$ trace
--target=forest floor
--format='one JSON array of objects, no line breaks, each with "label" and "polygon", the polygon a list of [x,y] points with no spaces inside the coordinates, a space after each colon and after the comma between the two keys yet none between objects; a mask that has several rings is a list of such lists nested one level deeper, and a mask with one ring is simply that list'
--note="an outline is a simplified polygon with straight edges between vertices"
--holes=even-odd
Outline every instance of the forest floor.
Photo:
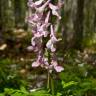
[{"label": "forest floor", "polygon": [[[6,77],[10,77],[12,75],[14,78],[19,78],[18,76],[20,76],[21,80],[25,80],[23,81],[29,83],[27,86],[30,88],[36,88],[43,86],[44,83],[45,85],[46,79],[46,72],[43,70],[38,69],[37,71],[31,67],[32,61],[34,60],[35,56],[36,55],[32,52],[28,52],[27,48],[30,44],[31,36],[32,36],[30,32],[26,32],[23,30],[15,30],[14,32],[10,32],[5,34],[4,36],[4,40],[0,45],[0,60],[1,68],[5,68],[6,70],[3,72],[5,73],[5,77],[4,77],[6,82],[5,83],[9,81],[6,81]],[[62,73],[61,75],[60,73],[58,78],[64,80],[67,82],[71,80],[79,81],[83,82],[82,79],[82,77],[84,81],[87,78],[89,80],[91,79],[92,80],[96,83],[96,70],[96,51],[94,47],[89,47],[91,48],[85,48],[82,52],[78,50],[72,49],[66,51],[66,53],[63,49],[62,51],[63,48],[57,51],[58,62],[63,65],[65,69],[63,74],[65,76],[62,76]],[[6,69],[5,66],[9,66],[10,64],[10,68],[8,70],[8,68]],[[59,47],[63,47],[62,44],[59,44]],[[8,72],[11,67],[11,69],[10,71],[8,74],[5,72]],[[15,73],[16,77],[14,77],[14,75]],[[2,78],[2,74],[1,76],[0,78]],[[96,84],[95,84],[91,83],[94,85],[96,85]],[[10,74],[11,71],[13,74],[11,72],[11,75]],[[19,83],[18,79],[16,82],[18,81]],[[17,83],[16,87],[18,85]],[[64,51],[64,53],[62,52]],[[1,73],[1,69],[0,71]],[[13,69],[14,71],[13,73]],[[86,86],[85,87],[86,89]]]}]

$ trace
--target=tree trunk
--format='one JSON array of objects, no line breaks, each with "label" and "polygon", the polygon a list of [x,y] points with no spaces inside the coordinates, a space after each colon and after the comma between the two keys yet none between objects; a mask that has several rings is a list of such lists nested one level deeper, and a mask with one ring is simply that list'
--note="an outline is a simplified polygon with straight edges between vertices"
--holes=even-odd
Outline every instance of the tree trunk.
[{"label": "tree trunk", "polygon": [[83,27],[84,15],[84,0],[77,0],[77,9],[76,18],[74,24],[74,32],[75,30],[74,34],[74,38],[73,36],[74,41],[72,42],[74,42],[74,46],[73,47],[77,49],[80,49],[81,51],[82,47],[83,34],[84,30],[83,29],[84,25]]},{"label": "tree trunk", "polygon": [[0,44],[2,41],[2,27],[3,29],[2,21],[3,17],[2,19],[2,0],[0,0],[0,42],[1,40]]},{"label": "tree trunk", "polygon": [[26,0],[15,0],[14,3],[14,7],[15,21],[15,26],[18,27],[23,27],[25,23],[25,19],[26,11]]}]

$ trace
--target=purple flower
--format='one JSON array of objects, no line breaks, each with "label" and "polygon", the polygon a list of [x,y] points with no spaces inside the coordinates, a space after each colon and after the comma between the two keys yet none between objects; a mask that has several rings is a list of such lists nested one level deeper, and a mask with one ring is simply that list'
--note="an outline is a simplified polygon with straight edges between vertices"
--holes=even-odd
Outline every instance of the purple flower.
[{"label": "purple flower", "polygon": [[27,22],[28,20],[28,24],[29,22],[32,26],[36,26],[38,21],[39,23],[42,18],[42,15],[44,15],[39,13],[37,14],[33,14],[32,16],[28,17]]},{"label": "purple flower", "polygon": [[37,60],[32,63],[32,67],[39,67],[42,63],[42,57],[39,53],[37,59]]},{"label": "purple flower", "polygon": [[32,47],[34,52],[38,52],[42,47],[42,39],[41,38],[33,37],[32,37],[31,41]]},{"label": "purple flower", "polygon": [[53,42],[52,44],[52,40],[49,40],[46,45],[47,48],[52,50],[51,51],[51,52],[55,52],[56,51],[56,47],[55,49]]},{"label": "purple flower", "polygon": [[61,72],[65,69],[61,66],[56,66],[53,68],[57,71],[55,72]]},{"label": "purple flower", "polygon": [[43,3],[44,0],[40,0],[35,2],[32,1],[34,0],[29,0],[27,4],[28,4],[29,7],[34,8],[35,8],[39,6]]},{"label": "purple flower", "polygon": [[35,4],[37,5],[41,5],[42,4],[44,0],[38,0],[40,1],[36,1]]},{"label": "purple flower", "polygon": [[55,43],[61,39],[57,39],[55,36],[55,33],[53,29],[53,26],[51,24],[51,30],[50,39],[47,43],[46,46],[49,50],[50,48],[53,53],[54,51],[55,53],[56,49],[54,46]]},{"label": "purple flower", "polygon": [[36,7],[36,12],[42,13],[42,11],[43,13],[45,9],[51,0],[46,1],[42,6],[41,6],[37,8]]},{"label": "purple flower", "polygon": [[32,63],[32,67],[34,67],[35,68],[40,66],[40,62],[36,61]]},{"label": "purple flower", "polygon": [[44,25],[37,25],[37,30],[36,34],[33,35],[36,37],[43,37],[41,36],[47,37],[48,33],[46,26],[46,24],[42,24]]},{"label": "purple flower", "polygon": [[58,66],[58,64],[56,60],[52,60],[51,63],[51,64],[54,68],[56,72],[60,72],[64,70],[65,69],[61,66]]},{"label": "purple flower", "polygon": [[50,3],[49,2],[49,6],[52,11],[52,14],[58,17],[58,19],[61,19],[61,17],[58,13],[59,7],[54,5]]},{"label": "purple flower", "polygon": [[48,64],[48,59],[47,58],[43,58],[45,57],[43,56],[40,54],[39,53],[37,60],[36,61],[32,63],[32,67],[37,67],[41,66],[43,68],[48,69],[49,63]]}]

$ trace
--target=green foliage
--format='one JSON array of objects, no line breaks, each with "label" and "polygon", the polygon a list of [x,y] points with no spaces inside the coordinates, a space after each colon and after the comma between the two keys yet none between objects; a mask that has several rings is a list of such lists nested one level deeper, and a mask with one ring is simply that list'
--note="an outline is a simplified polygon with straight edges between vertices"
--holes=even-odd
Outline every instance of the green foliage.
[{"label": "green foliage", "polygon": [[2,92],[1,96],[28,96],[29,94],[27,90],[23,87],[21,87],[20,90],[13,89],[5,88],[3,94]]},{"label": "green foliage", "polygon": [[39,91],[35,91],[30,94],[33,96],[52,96],[45,90],[37,90]]},{"label": "green foliage", "polygon": [[21,84],[22,85],[26,86],[28,84],[25,82],[26,81],[22,79],[17,69],[17,67],[15,63],[15,61],[13,61],[7,58],[8,59],[2,59],[0,62],[0,92],[3,92],[5,90],[3,89],[7,87],[8,88],[20,88]]},{"label": "green foliage", "polygon": [[[65,72],[60,73],[59,76],[63,81],[62,80],[62,85],[64,90],[63,94],[65,95],[63,96],[71,96],[69,95],[74,96],[85,96],[85,94],[88,96],[95,96],[96,94],[96,81],[94,77],[94,72],[95,68],[91,65],[85,64],[83,64],[83,66],[78,65],[80,66],[77,65],[79,64],[72,66],[74,65],[69,65],[71,64],[64,66],[66,67],[65,70],[66,68]],[[58,91],[61,93],[62,93],[62,91]],[[91,71],[91,75],[90,73]]]},{"label": "green foliage", "polygon": [[67,83],[66,84],[63,80],[62,82],[62,85],[64,89],[68,88],[69,90],[69,87],[77,84],[77,82],[71,81]]},{"label": "green foliage", "polygon": [[[25,88],[25,87],[22,86],[20,89],[21,90],[13,89],[5,88],[4,92],[0,94],[0,96],[52,96],[45,90],[40,90],[32,92],[28,92]],[[58,94],[57,96],[59,96]]]},{"label": "green foliage", "polygon": [[62,96],[62,94],[58,92],[56,95],[57,96]]},{"label": "green foliage", "polygon": [[[75,57],[77,56],[77,55],[76,51],[72,50],[67,53],[66,54],[67,57],[66,56],[65,60],[68,59],[68,63],[64,65],[64,72],[59,73],[58,76],[57,75],[53,75],[55,76],[59,78],[59,80],[54,80],[55,88],[55,96],[86,96],[84,95],[91,96],[96,96],[96,68],[94,66],[83,61],[82,58]],[[12,60],[8,59],[1,59],[0,62],[0,93],[1,91],[0,96],[8,96],[6,95],[13,96],[52,96],[48,90],[44,89],[38,90],[31,92],[30,92],[25,88],[29,89],[29,85],[32,84],[31,78],[28,84],[27,82],[28,78],[24,78],[22,79],[18,73],[18,63],[15,67],[11,67],[16,63]],[[32,76],[33,73],[31,75],[29,74],[28,73],[28,77]],[[41,73],[37,70],[38,71],[37,73]],[[19,64],[19,68],[21,68],[20,66]],[[33,72],[33,70],[31,71]],[[34,71],[36,72],[36,70]],[[42,72],[41,74],[43,74]],[[27,84],[27,88],[26,86]],[[25,87],[22,87],[23,86]]]}]

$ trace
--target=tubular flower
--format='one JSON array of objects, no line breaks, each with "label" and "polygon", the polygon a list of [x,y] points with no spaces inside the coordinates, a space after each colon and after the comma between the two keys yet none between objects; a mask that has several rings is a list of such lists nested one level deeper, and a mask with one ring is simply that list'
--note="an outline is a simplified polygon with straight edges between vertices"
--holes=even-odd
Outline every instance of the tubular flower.
[{"label": "tubular flower", "polygon": [[34,0],[29,0],[27,4],[28,6],[32,8],[36,8],[42,4],[44,0],[40,0],[35,2],[32,1]]},{"label": "tubular flower", "polygon": [[64,70],[65,69],[61,66],[59,66],[56,60],[52,60],[51,63],[52,66],[53,64],[53,68],[58,72],[60,72]]},{"label": "tubular flower", "polygon": [[[54,69],[55,71],[60,72],[64,70],[65,69],[57,64],[57,60],[55,60],[51,58],[50,57],[51,61],[51,62],[48,61],[48,57],[45,57],[45,49],[50,50],[51,50],[51,53],[55,53],[56,49],[55,46],[56,42],[57,42],[61,39],[57,39],[56,37],[56,33],[54,31],[53,26],[51,22],[50,17],[53,15],[57,16],[60,20],[61,18],[61,17],[58,12],[59,8],[60,9],[59,7],[52,4],[51,1],[52,0],[40,0],[33,2],[33,0],[29,0],[28,3],[28,7],[32,9],[28,12],[33,14],[31,14],[31,15],[27,17],[27,21],[30,26],[31,24],[31,28],[32,34],[33,35],[31,41],[31,47],[30,45],[27,49],[30,51],[34,51],[35,52],[37,57],[35,61],[32,63],[32,67],[39,67],[39,66],[48,70],[49,70],[49,71]],[[49,37],[50,34],[50,39],[46,42],[46,46],[47,47],[43,48],[44,47],[43,43],[44,45],[44,38]],[[32,12],[32,10],[35,10],[35,12],[32,13]],[[60,6],[60,3],[59,4]],[[54,55],[53,56],[54,58]]]},{"label": "tubular flower", "polygon": [[50,30],[51,28],[50,40],[47,42],[46,47],[49,49],[51,49],[51,52],[55,52],[56,51],[56,47],[55,49],[54,44],[60,40],[61,39],[57,39],[55,35],[55,33],[53,29],[53,28],[52,24],[51,26]]},{"label": "tubular flower", "polygon": [[54,5],[50,3],[49,2],[49,6],[52,11],[52,14],[58,17],[58,19],[61,19],[61,17],[58,13],[59,7]]}]

